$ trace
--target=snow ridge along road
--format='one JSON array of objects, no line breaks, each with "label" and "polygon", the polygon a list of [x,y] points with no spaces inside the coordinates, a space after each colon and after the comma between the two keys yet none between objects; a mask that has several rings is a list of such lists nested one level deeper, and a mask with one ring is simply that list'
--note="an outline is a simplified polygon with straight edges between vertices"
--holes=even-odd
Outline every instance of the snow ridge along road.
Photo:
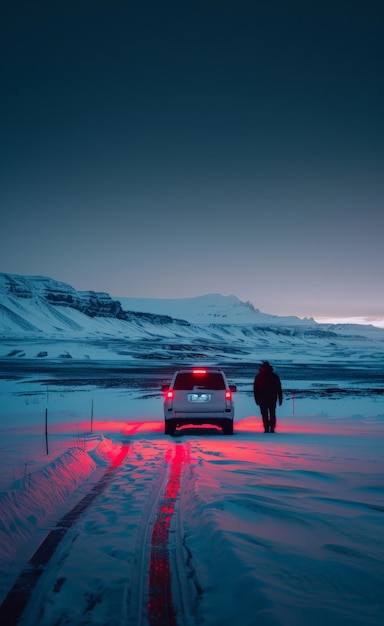
[{"label": "snow ridge along road", "polygon": [[0,607],[0,621],[3,626],[16,626],[25,610],[40,577],[67,531],[73,525],[113,479],[119,467],[128,453],[130,446],[123,444],[120,452],[109,467],[105,471],[101,479],[97,482],[89,493],[83,497],[77,505],[57,523],[56,527],[49,533],[29,561],[30,566],[22,572]]}]

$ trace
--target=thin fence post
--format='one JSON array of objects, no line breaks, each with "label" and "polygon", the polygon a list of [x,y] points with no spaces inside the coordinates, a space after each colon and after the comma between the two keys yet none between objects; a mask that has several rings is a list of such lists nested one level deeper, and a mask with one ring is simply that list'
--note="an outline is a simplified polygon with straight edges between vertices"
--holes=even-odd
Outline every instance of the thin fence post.
[{"label": "thin fence post", "polygon": [[46,448],[46,452],[47,456],[49,454],[48,443],[48,410],[46,407],[45,412],[45,432]]}]

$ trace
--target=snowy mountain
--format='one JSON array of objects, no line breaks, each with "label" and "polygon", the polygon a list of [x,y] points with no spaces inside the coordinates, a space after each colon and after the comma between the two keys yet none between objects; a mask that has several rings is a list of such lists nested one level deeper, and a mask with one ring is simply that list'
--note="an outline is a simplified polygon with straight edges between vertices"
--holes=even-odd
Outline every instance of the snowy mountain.
[{"label": "snowy mountain", "polygon": [[[40,276],[28,277],[6,274],[0,274],[0,303],[5,314],[8,305],[10,311],[14,311],[13,324],[18,322],[25,327],[25,320],[17,319],[18,312],[16,308],[21,307],[22,302],[27,308],[31,303],[35,305],[39,303],[43,305],[47,311],[56,311],[55,315],[60,319],[57,315],[58,308],[67,308],[82,313],[88,318],[109,318],[120,320],[129,321],[133,318],[147,319],[161,324],[171,321],[163,316],[136,314],[131,315],[123,310],[119,301],[113,300],[109,294],[103,292],[85,291],[79,292],[66,283],[56,281],[50,278]],[[59,328],[55,325],[52,330]],[[38,319],[33,320],[38,324]],[[66,321],[61,317],[62,322]]]},{"label": "snowy mountain", "polygon": [[199,297],[170,300],[123,298],[115,299],[105,292],[79,291],[67,284],[42,276],[30,277],[6,274],[0,274],[0,357],[122,359],[139,359],[217,362],[224,360],[253,360],[262,358],[292,360],[340,360],[360,358],[381,359],[384,352],[384,330],[362,325],[330,325],[318,324],[312,319],[274,316],[262,313],[250,303],[240,301],[237,297],[214,294]]},{"label": "snowy mountain", "polygon": [[301,325],[305,324],[316,325],[315,320],[306,318],[302,319],[293,316],[283,317],[262,313],[249,302],[243,302],[233,295],[225,296],[218,294],[211,294],[196,297],[177,299],[160,299],[119,297],[118,299],[124,310],[150,312],[185,319],[190,323],[199,325],[214,324],[246,324],[269,325]]}]

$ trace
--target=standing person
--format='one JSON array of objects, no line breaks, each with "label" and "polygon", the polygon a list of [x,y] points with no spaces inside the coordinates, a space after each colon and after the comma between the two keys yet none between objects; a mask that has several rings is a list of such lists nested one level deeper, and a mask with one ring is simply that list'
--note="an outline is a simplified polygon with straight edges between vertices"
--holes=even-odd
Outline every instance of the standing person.
[{"label": "standing person", "polygon": [[256,404],[260,407],[264,426],[264,431],[274,433],[276,425],[276,409],[277,399],[281,407],[282,402],[282,388],[279,376],[273,372],[273,368],[268,361],[264,361],[261,365],[259,371],[254,380],[254,396]]}]

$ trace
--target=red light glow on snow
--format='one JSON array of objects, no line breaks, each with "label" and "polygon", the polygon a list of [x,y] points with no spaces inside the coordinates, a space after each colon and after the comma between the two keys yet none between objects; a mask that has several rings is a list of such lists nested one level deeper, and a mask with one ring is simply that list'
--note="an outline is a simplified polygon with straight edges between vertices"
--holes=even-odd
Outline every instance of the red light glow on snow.
[{"label": "red light glow on snow", "polygon": [[168,541],[170,525],[180,486],[180,479],[182,464],[186,461],[185,446],[176,444],[174,458],[170,461],[170,450],[166,455],[166,461],[171,463],[170,474],[164,498],[157,512],[157,516],[152,529],[149,582],[148,619],[151,626],[176,626],[177,622],[172,597],[171,576],[168,549]]}]

